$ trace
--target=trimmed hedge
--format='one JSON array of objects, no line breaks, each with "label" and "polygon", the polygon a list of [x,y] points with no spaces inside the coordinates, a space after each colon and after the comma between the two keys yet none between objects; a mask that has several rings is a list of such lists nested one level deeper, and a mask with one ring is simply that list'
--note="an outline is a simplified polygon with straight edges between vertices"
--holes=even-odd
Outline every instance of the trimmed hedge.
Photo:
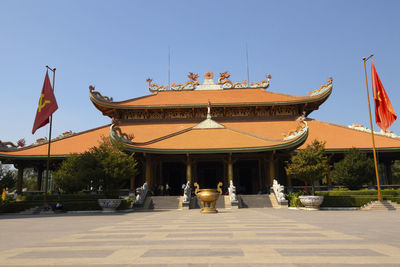
[{"label": "trimmed hedge", "polygon": [[[49,202],[66,201],[73,201],[78,200],[83,201],[91,201],[103,198],[108,198],[104,195],[100,194],[64,194],[56,195],[58,194],[54,194],[50,195],[47,195],[47,199]],[[44,195],[26,195],[26,201],[43,201],[44,199]]]},{"label": "trimmed hedge", "polygon": [[[80,195],[48,195],[47,201],[49,205],[54,206],[59,201],[63,206],[63,211],[80,211],[97,210],[101,210],[97,200],[101,198],[108,198],[103,195],[93,195],[87,194],[83,195],[79,194]],[[9,201],[0,203],[0,213],[15,213],[23,211],[34,207],[43,205],[43,195],[32,195],[26,197],[26,200],[17,202],[13,201]],[[118,210],[122,210],[132,208],[133,200],[131,199],[122,199],[120,206],[119,205]]]},{"label": "trimmed hedge", "polygon": [[[318,191],[317,190],[316,195],[330,196],[377,196],[378,193],[377,190],[373,190],[363,189],[361,190],[343,190],[323,191]],[[385,189],[381,191],[383,196],[388,196],[392,197],[396,196],[400,197],[400,189]]]},{"label": "trimmed hedge", "polygon": [[[324,196],[324,200],[321,207],[360,207],[372,201],[377,200],[377,190],[371,190],[365,189],[359,190],[355,190],[341,189],[343,190],[323,191],[316,191],[315,194],[317,195]],[[400,189],[386,189],[382,191],[382,195],[384,200],[391,200],[392,202],[396,202],[400,204]],[[304,194],[304,192],[298,192],[285,195],[289,201],[291,206],[301,207],[302,206],[298,198],[299,195]]]},{"label": "trimmed hedge", "polygon": [[32,208],[36,206],[39,206],[43,204],[43,202],[33,201],[19,201],[21,202],[9,201],[11,202],[3,203],[0,206],[0,213],[15,213],[19,212]]},{"label": "trimmed hedge", "polygon": [[372,201],[377,200],[377,196],[324,196],[324,200],[321,206],[322,207],[360,207]]}]

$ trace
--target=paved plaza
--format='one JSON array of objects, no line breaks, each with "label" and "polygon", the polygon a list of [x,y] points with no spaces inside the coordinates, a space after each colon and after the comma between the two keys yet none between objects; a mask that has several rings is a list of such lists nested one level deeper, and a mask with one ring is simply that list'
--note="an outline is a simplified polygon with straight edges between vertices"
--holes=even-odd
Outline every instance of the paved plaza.
[{"label": "paved plaza", "polygon": [[220,209],[219,214],[200,214],[199,210],[166,210],[110,214],[99,213],[25,216],[21,215],[0,215],[1,238],[0,249],[0,266],[197,266],[318,266],[400,266],[400,211],[312,211],[263,208],[265,209],[242,209],[236,210]]}]

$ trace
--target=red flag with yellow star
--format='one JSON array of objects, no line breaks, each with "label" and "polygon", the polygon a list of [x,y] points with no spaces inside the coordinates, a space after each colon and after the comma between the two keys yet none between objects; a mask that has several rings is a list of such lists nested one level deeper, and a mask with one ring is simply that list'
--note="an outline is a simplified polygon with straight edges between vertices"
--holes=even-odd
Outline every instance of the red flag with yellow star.
[{"label": "red flag with yellow star", "polygon": [[373,94],[375,106],[375,116],[377,125],[385,131],[390,127],[397,118],[397,117],[390,101],[382,84],[374,66],[373,61],[371,63],[372,80],[373,90]]},{"label": "red flag with yellow star", "polygon": [[48,74],[47,70],[43,86],[38,105],[38,107],[33,127],[32,132],[32,134],[34,134],[36,130],[44,126],[48,123],[49,123],[49,118],[58,108],[58,107],[49,78]]}]

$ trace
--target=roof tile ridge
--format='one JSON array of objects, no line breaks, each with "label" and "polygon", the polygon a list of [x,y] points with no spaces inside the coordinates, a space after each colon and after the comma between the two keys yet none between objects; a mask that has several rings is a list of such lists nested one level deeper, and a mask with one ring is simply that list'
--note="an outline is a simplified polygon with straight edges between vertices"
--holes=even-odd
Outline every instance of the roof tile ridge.
[{"label": "roof tile ridge", "polygon": [[192,125],[191,127],[181,130],[178,131],[164,136],[153,139],[149,141],[143,142],[132,142],[133,145],[142,146],[151,144],[156,143],[160,141],[165,140],[178,135],[188,132],[194,129]]},{"label": "roof tile ridge", "polygon": [[[66,136],[66,137],[55,140],[52,139],[51,142],[52,144],[58,142],[58,141],[62,141],[80,135],[103,128],[107,128],[112,124],[109,124],[101,126],[95,128],[72,134],[73,135]],[[31,145],[21,148],[15,151],[20,151],[27,150],[27,149],[39,147],[43,145],[47,145],[48,143],[49,142],[44,142],[44,143],[36,145],[31,144]]]},{"label": "roof tile ridge", "polygon": [[124,104],[122,103],[133,101],[142,99],[151,97],[155,96],[160,93],[163,93],[161,92],[157,92],[157,93],[146,95],[138,97],[136,97],[129,99],[121,101],[114,101],[110,103],[117,104]]},{"label": "roof tile ridge", "polygon": [[[314,121],[322,123],[333,126],[343,128],[348,130],[355,131],[359,133],[362,133],[370,135],[372,133],[368,132],[362,131],[352,128],[351,128],[347,126],[335,123],[328,122],[319,120],[311,119]],[[391,140],[395,140],[400,141],[400,139],[395,137],[392,137],[384,135],[379,134],[374,131],[374,135],[377,136],[381,137],[388,138]],[[369,128],[368,130],[370,130]]]},{"label": "roof tile ridge", "polygon": [[281,93],[270,91],[266,91],[264,92],[277,95],[284,96],[288,96],[300,99],[307,99],[311,97],[308,96],[303,96],[295,95],[291,94]]},{"label": "roof tile ridge", "polygon": [[229,127],[222,124],[220,125],[222,125],[227,129],[232,131],[235,132],[242,134],[259,139],[264,141],[273,142],[285,142],[285,140],[281,139],[272,139],[260,136],[253,134],[240,130]]}]

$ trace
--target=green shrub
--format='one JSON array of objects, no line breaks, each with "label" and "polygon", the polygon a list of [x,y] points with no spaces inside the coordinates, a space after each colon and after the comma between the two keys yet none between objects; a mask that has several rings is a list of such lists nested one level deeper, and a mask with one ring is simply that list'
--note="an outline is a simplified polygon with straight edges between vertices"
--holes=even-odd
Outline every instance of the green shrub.
[{"label": "green shrub", "polygon": [[126,199],[122,199],[121,203],[117,209],[120,210],[131,209],[133,207],[134,199],[130,198],[124,198]]},{"label": "green shrub", "polygon": [[324,200],[321,206],[322,207],[360,207],[372,201],[377,200],[377,196],[324,196]]},{"label": "green shrub", "polygon": [[373,180],[374,176],[374,164],[372,159],[368,157],[366,153],[359,150],[355,148],[351,148],[345,155],[343,160],[334,164],[334,167],[330,174],[330,176],[333,182],[340,185],[344,185],[350,189],[358,189],[369,182]]},{"label": "green shrub", "polygon": [[128,185],[130,178],[135,176],[138,172],[137,167],[137,163],[132,154],[129,155],[123,152],[124,145],[117,140],[113,143],[108,139],[103,137],[102,143],[81,154],[73,154],[62,162],[61,166],[57,171],[53,173],[54,177],[54,182],[61,191],[69,193],[75,193],[89,187],[100,188],[108,194],[112,194],[116,191]]},{"label": "green shrub", "polygon": [[[331,196],[377,196],[377,190],[374,190],[362,189],[360,190],[344,190],[336,191],[338,190],[328,191],[318,191],[317,190],[316,195]],[[382,190],[382,195],[385,196],[400,196],[400,189],[384,189],[386,190]]]},{"label": "green shrub", "polygon": [[329,168],[328,159],[325,154],[325,150],[324,148],[325,142],[321,142],[317,140],[314,140],[311,145],[307,145],[306,149],[299,150],[297,154],[292,156],[290,161],[286,169],[287,175],[292,179],[297,179],[305,182],[312,186],[312,195],[314,195],[314,181],[321,180],[325,178]]},{"label": "green shrub", "polygon": [[2,205],[0,205],[0,213],[15,213],[23,211],[34,207],[43,205],[43,202],[35,201],[21,201],[19,202],[11,201],[7,203],[2,203]]},{"label": "green shrub", "polygon": [[286,193],[286,198],[287,198],[289,202],[289,206],[292,207],[301,207],[303,206],[300,201],[299,197],[300,195],[304,195],[305,193],[304,191],[300,191],[298,192],[294,192],[287,194]]},{"label": "green shrub", "polygon": [[71,201],[61,202],[65,211],[82,211],[95,210],[99,210],[101,209],[96,199],[91,201]]}]

